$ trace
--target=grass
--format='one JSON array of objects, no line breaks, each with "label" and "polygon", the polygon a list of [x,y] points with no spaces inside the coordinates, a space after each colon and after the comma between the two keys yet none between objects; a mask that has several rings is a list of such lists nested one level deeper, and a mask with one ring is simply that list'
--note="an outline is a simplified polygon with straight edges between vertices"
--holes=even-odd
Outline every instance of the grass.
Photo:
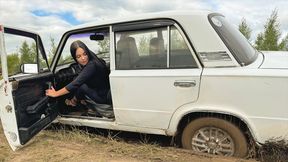
[{"label": "grass", "polygon": [[[56,126],[48,129],[44,133],[47,137],[63,141],[75,142],[89,145],[92,149],[93,147],[109,153],[111,157],[116,157],[118,156],[125,157],[147,161],[179,161],[182,157],[189,156],[193,155],[194,156],[201,157],[203,156],[191,152],[187,155],[181,157],[181,154],[187,154],[187,150],[174,148],[170,147],[166,147],[169,144],[162,144],[155,136],[151,135],[144,134],[114,131],[94,129],[83,127],[59,126],[61,127]],[[207,158],[212,158],[205,155],[203,157]],[[166,143],[170,143],[168,138]],[[160,145],[164,145],[165,147],[163,147]],[[161,139],[162,137],[157,136]]]},{"label": "grass", "polygon": [[[144,159],[155,161],[157,159],[161,161],[165,160],[161,156],[165,151],[155,142],[151,143],[149,135],[144,134],[140,134],[140,142],[130,141],[126,141],[123,138],[119,137],[122,132],[115,131],[95,130],[91,134],[91,129],[83,127],[80,128],[78,127],[65,126],[61,127],[55,126],[57,127],[51,127],[43,133],[49,138],[57,139],[57,140],[69,142],[77,141],[77,143],[89,144],[89,147],[95,147],[100,148],[105,152],[109,152],[112,157],[120,155],[122,156],[134,158],[143,160]],[[160,155],[155,157],[155,152]],[[170,156],[176,156],[171,154]]]},{"label": "grass", "polygon": [[90,133],[89,133],[88,129],[79,129],[79,127],[71,126],[64,126],[66,125],[58,126],[59,125],[55,126],[55,125],[47,129],[44,134],[48,136],[52,137],[61,141],[76,141],[80,143],[85,143],[89,144],[96,143],[94,144],[102,143],[106,143],[106,140],[102,138],[103,139],[99,138],[102,137],[96,134]]},{"label": "grass", "polygon": [[[120,160],[125,161],[200,161],[213,161],[218,162],[227,161],[225,162],[231,161],[235,162],[254,161],[253,159],[247,160],[222,157],[196,153],[190,150],[180,149],[172,146],[171,139],[164,136],[157,136],[144,134],[115,131],[111,131],[91,128],[60,125],[52,125],[35,137],[21,150],[14,152],[10,150],[7,142],[0,142],[0,161],[13,161],[19,159],[23,161],[30,161],[36,158],[42,161],[62,161],[95,161],[96,156],[98,161]],[[288,160],[288,146],[287,141],[276,139],[268,141],[260,148],[256,151],[257,155],[256,159],[263,162],[283,162]],[[0,141],[5,139],[0,125]]]},{"label": "grass", "polygon": [[[93,132],[87,128],[80,129],[76,127],[64,127],[60,129],[52,129],[49,134],[60,140],[71,141],[76,141],[86,143],[92,145],[105,144],[104,149],[110,153],[119,154],[127,156],[131,156],[133,158],[138,158],[142,159],[148,157],[154,157],[147,160],[154,160],[158,161],[161,157],[160,155],[167,153],[164,152],[168,150],[163,149],[162,144],[157,142],[157,140],[153,139],[153,136],[145,134],[138,134],[135,140],[129,138],[129,134],[126,139],[121,137],[122,132],[116,131],[105,131],[97,130]],[[248,158],[254,158],[262,162],[286,162],[288,158],[288,142],[283,139],[278,138],[276,139],[272,139],[266,142],[259,148],[255,149],[256,145],[250,143],[250,147],[249,154]],[[174,154],[166,154],[167,157],[172,157],[176,158],[180,155]],[[167,141],[165,145],[171,146],[171,142]],[[159,155],[154,156],[156,151]],[[55,130],[58,133],[55,136]],[[130,146],[133,145],[133,147]],[[145,153],[145,155],[142,154]]]},{"label": "grass", "polygon": [[288,160],[288,141],[283,139],[284,138],[275,138],[267,141],[259,148],[258,153],[258,160],[262,161],[263,162],[287,162]]}]

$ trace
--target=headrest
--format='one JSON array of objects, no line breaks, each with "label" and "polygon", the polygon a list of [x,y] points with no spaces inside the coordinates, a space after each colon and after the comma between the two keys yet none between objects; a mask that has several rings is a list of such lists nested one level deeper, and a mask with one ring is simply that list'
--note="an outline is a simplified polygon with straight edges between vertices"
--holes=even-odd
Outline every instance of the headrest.
[{"label": "headrest", "polygon": [[151,55],[157,54],[161,54],[165,51],[164,46],[164,42],[163,38],[155,38],[157,37],[153,38],[150,40],[149,53]]}]

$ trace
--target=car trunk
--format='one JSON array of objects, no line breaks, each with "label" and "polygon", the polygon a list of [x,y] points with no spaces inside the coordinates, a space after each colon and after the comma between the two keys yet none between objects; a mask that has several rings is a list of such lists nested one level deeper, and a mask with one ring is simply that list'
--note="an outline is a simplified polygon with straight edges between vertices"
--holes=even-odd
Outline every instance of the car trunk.
[{"label": "car trunk", "polygon": [[264,60],[260,68],[265,69],[288,69],[288,52],[286,51],[262,51],[262,52],[264,56]]}]

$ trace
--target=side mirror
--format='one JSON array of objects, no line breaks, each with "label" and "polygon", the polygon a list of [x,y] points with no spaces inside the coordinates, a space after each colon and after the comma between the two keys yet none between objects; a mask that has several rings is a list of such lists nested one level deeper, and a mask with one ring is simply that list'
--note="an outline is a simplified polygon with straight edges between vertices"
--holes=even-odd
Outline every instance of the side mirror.
[{"label": "side mirror", "polygon": [[22,64],[20,67],[22,73],[33,74],[37,74],[38,72],[38,65],[36,64]]}]

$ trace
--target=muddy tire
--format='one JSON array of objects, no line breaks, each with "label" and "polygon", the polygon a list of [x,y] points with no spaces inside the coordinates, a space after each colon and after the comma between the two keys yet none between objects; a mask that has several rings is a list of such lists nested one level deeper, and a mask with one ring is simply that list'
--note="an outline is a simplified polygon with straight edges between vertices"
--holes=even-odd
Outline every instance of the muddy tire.
[{"label": "muddy tire", "polygon": [[187,149],[191,149],[197,152],[201,152],[205,153],[221,155],[227,156],[244,157],[247,155],[248,147],[246,139],[240,129],[233,124],[227,121],[222,119],[209,117],[201,118],[192,121],[185,127],[183,132],[181,142],[182,140],[182,146]]}]

